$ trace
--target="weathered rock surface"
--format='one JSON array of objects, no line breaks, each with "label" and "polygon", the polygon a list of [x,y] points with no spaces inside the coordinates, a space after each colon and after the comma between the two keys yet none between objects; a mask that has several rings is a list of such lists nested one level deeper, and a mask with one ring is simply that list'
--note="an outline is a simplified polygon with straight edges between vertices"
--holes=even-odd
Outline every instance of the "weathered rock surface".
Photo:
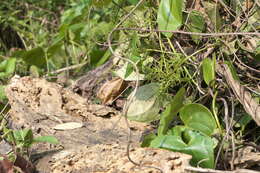
[{"label": "weathered rock surface", "polygon": [[[56,173],[75,172],[80,172],[84,173],[93,172],[105,172],[110,173],[115,172],[158,172],[158,170],[150,168],[136,166],[129,161],[126,154],[126,150],[128,129],[125,124],[124,118],[120,118],[120,113],[108,107],[100,105],[87,103],[86,100],[69,90],[63,88],[57,84],[48,82],[44,79],[39,79],[28,77],[19,78],[14,77],[7,88],[6,92],[11,106],[10,117],[12,121],[12,126],[17,129],[24,128],[31,128],[36,136],[41,135],[54,135],[60,142],[60,146],[51,146],[48,144],[37,144],[33,149],[33,157],[37,162],[37,167],[40,172],[47,173],[52,172]],[[143,164],[157,167],[167,173],[174,172],[183,172],[185,166],[191,157],[187,155],[157,149],[139,148],[139,142],[143,132],[152,129],[148,125],[130,122],[130,124],[133,135],[132,139],[133,143],[133,148],[130,153],[134,160]],[[70,130],[55,130],[54,127],[58,124],[66,123],[69,122],[80,122],[84,124],[83,127]]]}]

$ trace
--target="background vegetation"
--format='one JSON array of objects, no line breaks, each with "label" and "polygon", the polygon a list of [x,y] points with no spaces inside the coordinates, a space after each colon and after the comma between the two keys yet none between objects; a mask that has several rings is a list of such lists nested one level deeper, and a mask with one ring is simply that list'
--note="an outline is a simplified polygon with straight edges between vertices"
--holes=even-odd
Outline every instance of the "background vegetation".
[{"label": "background vegetation", "polygon": [[[256,146],[260,144],[260,129],[252,118],[258,115],[257,110],[253,111],[244,107],[245,100],[240,98],[243,94],[234,87],[234,83],[238,84],[240,90],[244,89],[250,92],[251,103],[259,106],[260,86],[260,34],[260,5],[258,0],[224,0],[218,1],[210,0],[206,1],[184,0],[148,0],[139,4],[137,0],[52,0],[44,1],[22,0],[2,0],[0,6],[0,102],[2,108],[8,103],[4,89],[12,75],[43,77],[55,82],[61,76],[65,76],[68,81],[73,81],[87,72],[105,63],[115,56],[110,52],[108,41],[112,43],[112,48],[121,52],[121,56],[134,62],[140,73],[141,86],[133,96],[133,101],[129,106],[127,115],[130,120],[145,122],[157,121],[158,131],[145,137],[142,146],[158,147],[174,151],[179,151],[193,155],[192,164],[207,168],[234,169],[233,163],[228,164],[227,160],[232,160],[228,154],[249,142]],[[112,74],[128,81],[137,81],[137,73],[131,63],[124,61],[122,66],[111,69]],[[69,86],[72,82],[66,82],[64,86]],[[227,79],[229,70],[232,77]],[[131,9],[136,8],[131,15]],[[226,68],[226,73],[220,70]],[[120,21],[124,22],[117,26]]]}]

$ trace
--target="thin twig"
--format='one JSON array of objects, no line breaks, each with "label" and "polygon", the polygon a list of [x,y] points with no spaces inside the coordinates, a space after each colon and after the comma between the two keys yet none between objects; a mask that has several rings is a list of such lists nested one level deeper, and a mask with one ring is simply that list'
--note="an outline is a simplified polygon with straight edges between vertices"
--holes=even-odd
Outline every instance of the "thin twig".
[{"label": "thin twig", "polygon": [[260,36],[260,33],[258,32],[231,32],[213,33],[203,33],[193,32],[179,31],[181,30],[174,31],[164,30],[154,29],[150,30],[152,29],[136,28],[118,28],[115,30],[130,30],[146,32],[152,32],[163,33],[161,32],[172,33],[179,34],[192,35],[205,36],[212,37],[229,36],[240,35],[245,36],[243,35]]},{"label": "thin twig", "polygon": [[74,65],[59,69],[55,71],[50,72],[50,74],[55,74],[70,70],[72,70],[83,66],[88,63],[86,62],[83,63]]}]

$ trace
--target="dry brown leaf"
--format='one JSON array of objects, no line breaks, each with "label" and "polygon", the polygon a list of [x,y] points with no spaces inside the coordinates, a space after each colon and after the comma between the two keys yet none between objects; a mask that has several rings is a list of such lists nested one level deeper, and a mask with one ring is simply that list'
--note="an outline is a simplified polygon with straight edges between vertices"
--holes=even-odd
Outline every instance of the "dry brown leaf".
[{"label": "dry brown leaf", "polygon": [[0,156],[1,157],[0,162],[0,172],[3,173],[13,173],[13,167],[14,167],[13,163],[9,160],[8,161],[7,156],[3,155]]},{"label": "dry brown leaf", "polygon": [[74,122],[67,122],[69,123],[65,123],[59,124],[54,127],[52,127],[56,130],[70,130],[80,128],[84,125],[82,123]]},{"label": "dry brown leaf", "polygon": [[253,150],[255,150],[254,147],[248,146],[241,148],[237,151],[237,155],[234,161],[234,165],[238,168],[250,168],[254,166],[260,166],[260,153]]},{"label": "dry brown leaf", "polygon": [[243,106],[245,110],[254,120],[259,127],[260,125],[260,105],[254,100],[249,92],[244,89],[246,88],[242,86],[238,81],[234,79],[228,65],[224,64],[218,64],[217,68],[218,72],[222,74],[225,78],[228,84],[229,85],[236,96],[237,98]]},{"label": "dry brown leaf", "polygon": [[247,0],[243,2],[242,3],[242,7],[244,11],[248,11],[253,7],[254,3],[255,2],[251,0]]},{"label": "dry brown leaf", "polygon": [[126,82],[122,79],[118,77],[116,77],[109,81],[108,81],[105,83],[103,85],[99,90],[97,94],[97,97],[101,100],[103,104],[111,104],[114,100],[114,99],[120,95],[123,90],[127,87]]}]

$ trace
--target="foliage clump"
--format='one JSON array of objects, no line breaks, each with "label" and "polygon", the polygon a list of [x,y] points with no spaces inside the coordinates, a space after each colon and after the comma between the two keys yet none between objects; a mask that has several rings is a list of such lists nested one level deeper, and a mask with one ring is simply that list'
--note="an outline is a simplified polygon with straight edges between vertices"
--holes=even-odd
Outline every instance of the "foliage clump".
[{"label": "foliage clump", "polygon": [[[259,146],[259,113],[251,109],[259,108],[260,94],[259,86],[260,38],[259,30],[260,12],[260,6],[258,1],[230,1],[226,0],[220,1],[161,0],[156,1],[120,0],[67,0],[31,1],[3,0],[0,5],[0,102],[2,107],[8,102],[3,91],[8,81],[15,73],[22,76],[29,75],[37,77],[44,76],[52,80],[58,79],[61,74],[72,80],[116,57],[110,50],[114,49],[120,52],[119,56],[127,58],[129,62],[122,61],[114,65],[120,65],[112,69],[113,73],[126,81],[136,82],[138,73],[135,68],[138,68],[142,87],[137,90],[138,96],[134,92],[128,96],[134,98],[130,104],[132,119],[147,122],[160,119],[157,133],[148,135],[143,142],[143,146],[163,148],[174,151],[179,151],[193,155],[192,165],[210,168],[233,169],[234,163],[227,164],[222,161],[230,159],[225,153],[234,154],[235,146],[243,147],[247,140]],[[139,106],[137,112],[132,112],[135,104]],[[149,91],[147,95],[143,92],[144,88]],[[145,109],[148,104],[152,109]]]}]

